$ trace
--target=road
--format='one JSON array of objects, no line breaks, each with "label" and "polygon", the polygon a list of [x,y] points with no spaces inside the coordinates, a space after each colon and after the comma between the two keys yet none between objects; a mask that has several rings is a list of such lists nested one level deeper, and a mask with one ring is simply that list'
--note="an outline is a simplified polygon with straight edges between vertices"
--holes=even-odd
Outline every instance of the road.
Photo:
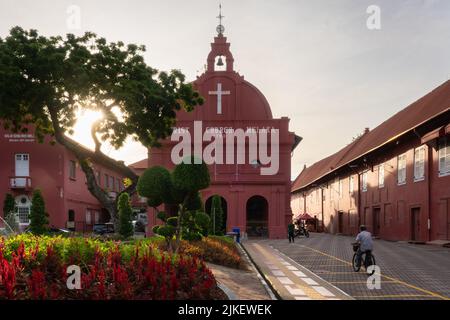
[{"label": "road", "polygon": [[[331,287],[336,287],[355,299],[394,299],[435,300],[450,299],[450,249],[431,245],[415,245],[402,242],[393,242],[381,240],[374,240],[374,254],[381,271],[381,288],[369,290],[367,284],[367,275],[362,270],[358,273],[353,272],[351,265],[353,253],[351,244],[354,240],[353,237],[325,234],[316,234],[312,233],[310,238],[296,238],[296,242],[291,244],[287,240],[249,240],[243,245],[250,249],[256,245],[266,251],[266,260],[269,260],[267,252],[281,256],[317,276]],[[267,270],[267,266],[260,260],[260,267]],[[270,276],[270,271],[265,273]]]}]

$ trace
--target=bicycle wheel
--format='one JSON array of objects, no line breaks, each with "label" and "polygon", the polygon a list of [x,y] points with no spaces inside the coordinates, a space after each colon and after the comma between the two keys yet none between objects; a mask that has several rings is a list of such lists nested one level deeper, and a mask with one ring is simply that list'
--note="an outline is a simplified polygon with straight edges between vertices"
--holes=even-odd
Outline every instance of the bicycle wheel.
[{"label": "bicycle wheel", "polygon": [[352,263],[353,270],[356,272],[359,272],[361,267],[360,264],[358,267],[357,260],[357,255],[356,252],[353,256]]},{"label": "bicycle wheel", "polygon": [[309,238],[309,233],[307,230],[305,233],[306,238]]},{"label": "bicycle wheel", "polygon": [[372,265],[376,265],[375,258],[372,254],[369,254],[366,259],[367,259],[367,265],[365,265],[365,269],[368,275],[373,275],[375,272],[375,270],[372,270],[370,273],[367,271],[370,266]]}]

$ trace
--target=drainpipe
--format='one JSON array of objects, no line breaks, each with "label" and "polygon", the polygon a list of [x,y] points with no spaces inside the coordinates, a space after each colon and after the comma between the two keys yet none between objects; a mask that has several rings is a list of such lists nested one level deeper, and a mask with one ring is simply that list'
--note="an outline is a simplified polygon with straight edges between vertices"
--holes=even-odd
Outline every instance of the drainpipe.
[{"label": "drainpipe", "polygon": [[322,187],[320,187],[321,191],[321,210],[322,226],[322,232],[324,232],[324,199],[323,192],[324,192]]},{"label": "drainpipe", "polygon": [[357,227],[358,229],[361,224],[361,179],[360,175],[361,176],[359,172],[357,172],[358,179],[358,186],[357,190],[358,194],[357,198],[358,204],[357,202],[358,218],[358,225]]},{"label": "drainpipe", "polygon": [[306,194],[304,191],[303,196],[304,200],[303,213],[306,213]]},{"label": "drainpipe", "polygon": [[428,152],[427,163],[427,175],[426,179],[427,187],[427,204],[428,210],[427,229],[427,241],[431,241],[431,188],[431,179],[433,174],[432,172],[433,150],[434,149],[427,145]]}]

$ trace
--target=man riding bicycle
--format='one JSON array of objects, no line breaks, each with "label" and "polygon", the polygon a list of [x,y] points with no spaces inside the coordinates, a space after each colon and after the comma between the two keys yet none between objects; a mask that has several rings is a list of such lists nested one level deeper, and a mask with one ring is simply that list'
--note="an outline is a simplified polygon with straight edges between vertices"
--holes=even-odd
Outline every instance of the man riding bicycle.
[{"label": "man riding bicycle", "polygon": [[[367,231],[367,229],[365,225],[361,225],[360,228],[360,233],[357,235],[355,244],[359,244],[359,247],[356,253],[357,257],[357,266],[360,267],[361,265],[361,258],[363,254],[367,252],[371,253],[373,249],[373,242],[371,233]],[[366,253],[366,257],[365,266],[369,265],[367,258],[371,256],[367,254]]]}]

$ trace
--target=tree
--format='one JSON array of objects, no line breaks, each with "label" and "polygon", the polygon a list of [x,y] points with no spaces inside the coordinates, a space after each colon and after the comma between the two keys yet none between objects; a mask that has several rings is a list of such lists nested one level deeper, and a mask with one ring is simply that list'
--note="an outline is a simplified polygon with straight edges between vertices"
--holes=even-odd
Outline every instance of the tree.
[{"label": "tree", "polygon": [[130,202],[130,196],[126,193],[122,193],[119,197],[118,203],[119,219],[119,234],[125,239],[130,238],[134,233],[133,226],[131,221],[132,217],[132,210]]},{"label": "tree", "polygon": [[210,214],[211,222],[211,232],[215,235],[223,235],[224,230],[222,229],[223,227],[223,215],[224,215],[222,207],[222,201],[220,196],[216,195],[214,195],[212,199],[211,206]]},{"label": "tree", "polygon": [[15,210],[16,206],[14,197],[11,194],[7,193],[4,200],[3,209],[3,215],[4,219],[9,226],[12,230],[17,231],[18,227],[17,223],[16,222]]},{"label": "tree", "polygon": [[[164,225],[154,227],[152,231],[165,237],[170,250],[177,252],[183,232],[183,227],[186,227],[186,223],[192,226],[192,222],[191,218],[198,222],[198,229],[194,232],[203,231],[205,224],[205,217],[196,214],[200,212],[203,206],[199,192],[210,185],[210,177],[208,167],[203,161],[199,161],[193,157],[184,158],[182,163],[176,165],[172,173],[162,167],[157,166],[147,169],[139,179],[137,189],[140,196],[147,198],[149,205],[155,208],[158,213],[158,218],[164,222]],[[164,212],[159,212],[157,207],[162,204],[176,205],[178,209],[177,216],[168,218]],[[175,243],[169,241],[175,236]]]},{"label": "tree", "polygon": [[45,233],[48,229],[48,213],[46,212],[45,203],[44,199],[40,190],[36,189],[33,193],[31,208],[30,219],[30,229],[33,234],[41,234]]},{"label": "tree", "polygon": [[14,214],[15,206],[15,202],[14,198],[11,194],[7,193],[4,200],[3,209],[3,215],[5,219],[12,213]]},{"label": "tree", "polygon": [[[147,147],[160,147],[160,140],[170,136],[176,119],[176,111],[181,110],[191,111],[196,106],[202,104],[203,100],[190,84],[185,82],[185,77],[180,71],[174,70],[169,73],[159,72],[146,64],[142,55],[145,51],[145,47],[132,44],[126,45],[122,42],[109,42],[88,31],[82,37],[69,34],[64,38],[57,36],[47,37],[39,35],[36,30],[26,31],[19,27],[14,27],[5,39],[0,39],[0,118],[4,127],[16,133],[29,131],[32,124],[33,132],[39,142],[44,142],[46,137],[52,137],[51,143],[57,142],[73,152],[86,176],[89,191],[110,214],[117,228],[117,200],[111,199],[106,191],[97,184],[93,168],[93,153],[89,152],[67,137],[65,133],[72,133],[78,111],[83,110],[101,111],[104,117],[92,124],[91,135],[95,143],[95,161],[112,161],[101,152],[102,145],[106,142],[119,149],[129,136]],[[122,162],[114,162],[115,167],[120,169],[120,173],[130,179],[131,183],[123,192],[130,194],[135,192],[138,176]]]}]

